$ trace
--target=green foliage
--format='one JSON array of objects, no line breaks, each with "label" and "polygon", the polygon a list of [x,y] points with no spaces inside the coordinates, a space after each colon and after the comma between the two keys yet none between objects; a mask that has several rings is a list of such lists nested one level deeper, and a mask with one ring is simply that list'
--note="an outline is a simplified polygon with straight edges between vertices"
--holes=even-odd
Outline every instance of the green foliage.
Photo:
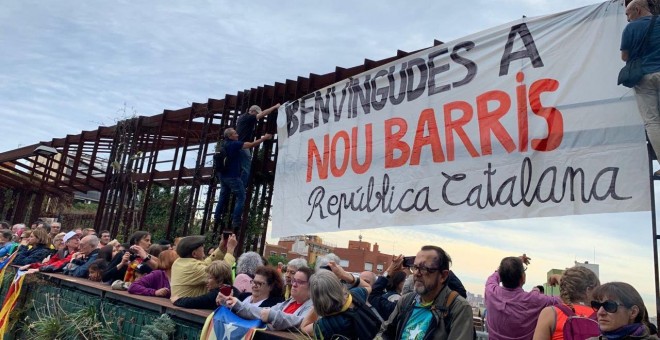
[{"label": "green foliage", "polygon": [[71,212],[96,212],[98,209],[98,203],[90,202],[91,203],[75,202],[71,208]]},{"label": "green foliage", "polygon": [[146,340],[168,340],[175,331],[176,325],[167,314],[162,314],[159,318],[155,319],[153,323],[143,327],[140,333],[140,338]]},{"label": "green foliage", "polygon": [[7,214],[10,208],[12,208],[15,203],[15,200],[12,191],[8,189],[0,188],[0,199],[3,203],[1,207],[0,208],[0,220],[3,220],[6,215],[7,217]]},{"label": "green foliage", "polygon": [[65,339],[93,339],[97,340],[112,339],[119,339],[120,337],[111,329],[110,325],[94,306],[81,307],[77,312],[66,313],[59,304],[58,298],[56,296],[46,299],[47,305],[35,308],[36,312],[36,320],[27,324],[26,328],[29,338],[38,340]]},{"label": "green foliage", "polygon": [[[255,184],[252,188],[253,190],[251,199],[249,202],[249,207],[247,200],[245,208],[250,208],[247,222],[244,249],[245,252],[251,249],[252,245],[256,245],[261,242],[261,238],[265,230],[265,222],[266,200],[259,200],[265,193],[264,191],[268,190],[268,186]],[[258,176],[256,173],[254,176]],[[256,178],[252,179],[256,181]]]},{"label": "green foliage", "polygon": [[267,260],[269,264],[275,267],[277,267],[278,263],[281,262],[286,265],[288,261],[285,256],[279,255],[270,255]]},{"label": "green foliage", "polygon": [[[167,237],[166,232],[173,200],[174,198],[174,190],[169,187],[162,187],[154,185],[151,189],[149,197],[149,203],[146,212],[144,223],[145,229],[151,232],[153,240],[159,240]],[[188,222],[187,209],[188,202],[191,198],[191,191],[189,187],[180,187],[175,208],[175,214],[170,237],[181,236],[186,236],[178,234],[183,232],[179,229]],[[144,194],[140,195],[140,205],[144,204]]]}]

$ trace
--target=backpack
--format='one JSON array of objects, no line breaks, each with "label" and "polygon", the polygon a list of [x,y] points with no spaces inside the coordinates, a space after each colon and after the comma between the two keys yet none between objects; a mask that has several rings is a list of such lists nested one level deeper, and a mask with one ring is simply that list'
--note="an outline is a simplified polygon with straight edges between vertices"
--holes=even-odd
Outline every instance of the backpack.
[{"label": "backpack", "polygon": [[563,304],[560,304],[555,306],[564,313],[568,318],[563,328],[563,336],[565,340],[584,340],[593,337],[601,335],[598,323],[596,320],[596,312],[592,313],[590,317],[584,317],[576,315],[573,309]]},{"label": "backpack", "polygon": [[382,322],[379,316],[371,307],[367,305],[365,301],[355,294],[351,293],[352,297],[352,302],[355,308],[350,309],[346,311],[347,315],[352,318],[357,337],[357,339],[374,339],[377,333],[379,332]]},{"label": "backpack", "polygon": [[[450,307],[451,305],[459,294],[455,291],[450,289],[450,291],[445,301],[444,305],[435,305],[430,308],[436,319],[442,319],[445,326],[445,330],[448,335],[451,329],[451,324],[449,315]],[[408,293],[401,298],[401,304],[402,308],[399,315],[406,315],[411,307],[415,303],[414,299],[417,293]],[[476,332],[474,337],[476,340]]]},{"label": "backpack", "polygon": [[214,154],[213,158],[215,173],[218,174],[222,173],[226,168],[228,164],[227,155],[227,154],[224,143],[220,146],[220,147],[218,151]]}]

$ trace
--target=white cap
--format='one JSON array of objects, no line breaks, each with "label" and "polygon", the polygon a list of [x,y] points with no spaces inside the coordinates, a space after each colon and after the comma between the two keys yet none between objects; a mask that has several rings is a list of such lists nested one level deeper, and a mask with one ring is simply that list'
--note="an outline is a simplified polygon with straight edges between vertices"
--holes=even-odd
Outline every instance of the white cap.
[{"label": "white cap", "polygon": [[63,240],[65,243],[74,236],[79,237],[79,235],[74,231],[69,231],[64,235]]}]

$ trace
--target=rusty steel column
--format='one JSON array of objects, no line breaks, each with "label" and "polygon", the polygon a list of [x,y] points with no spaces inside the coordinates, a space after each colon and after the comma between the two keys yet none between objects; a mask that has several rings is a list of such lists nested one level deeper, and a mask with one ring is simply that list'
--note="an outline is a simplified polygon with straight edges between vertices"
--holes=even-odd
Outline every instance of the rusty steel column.
[{"label": "rusty steel column", "polygon": [[[183,143],[182,149],[174,191],[168,223],[166,235],[167,239],[171,237],[171,229],[174,222],[179,195],[183,180],[183,172],[185,168],[185,157],[186,157],[189,145],[190,129],[194,116],[194,108],[191,106],[188,119],[188,124],[186,128],[185,137]],[[188,224],[184,223],[182,233],[187,236],[188,228]],[[179,124],[179,129],[178,140],[181,141],[181,128],[183,124]],[[173,162],[173,171],[176,164],[176,156]]]},{"label": "rusty steel column", "polygon": [[25,223],[29,226],[32,221],[25,219],[29,216],[26,216],[27,208],[29,204],[31,194],[28,190],[24,189],[19,191],[18,198],[16,205],[15,203],[15,208],[12,220],[19,221],[15,223]]},{"label": "rusty steel column", "polygon": [[108,218],[104,219],[107,215],[107,204],[108,194],[112,189],[112,184],[110,180],[114,173],[112,163],[113,158],[116,156],[117,148],[117,144],[113,142],[111,146],[107,164],[102,188],[100,194],[99,202],[95,217],[94,224],[95,230],[107,229],[110,230],[112,237],[117,237],[117,229],[113,228],[113,226],[108,223]]},{"label": "rusty steel column", "polygon": [[[144,197],[142,210],[139,224],[140,228],[144,228],[145,220],[149,206],[151,202],[150,198],[153,184],[156,172],[156,166],[158,163],[158,158],[159,154],[160,146],[162,142],[163,132],[163,128],[165,124],[165,111],[161,115],[157,135],[154,135],[151,149],[149,153],[151,159],[148,166],[149,178],[146,184],[146,188],[144,191]],[[146,155],[146,149],[145,152]]]},{"label": "rusty steel column", "polygon": [[39,191],[41,192],[36,192],[33,194],[32,207],[30,214],[28,218],[29,221],[33,221],[41,217],[41,207],[43,203],[44,199],[44,195],[43,191]]},{"label": "rusty steel column", "polygon": [[[200,135],[198,143],[199,146],[198,153],[195,163],[195,168],[193,176],[193,181],[194,195],[191,195],[191,201],[189,207],[189,223],[191,224],[195,221],[199,205],[199,200],[203,183],[202,174],[202,169],[204,168],[208,150],[210,129],[213,127],[213,114],[210,109],[209,102],[206,102],[203,127]],[[206,220],[204,215],[201,221],[200,234],[204,235],[206,230],[205,231]],[[206,209],[206,205],[205,203],[203,210],[205,213]]]}]

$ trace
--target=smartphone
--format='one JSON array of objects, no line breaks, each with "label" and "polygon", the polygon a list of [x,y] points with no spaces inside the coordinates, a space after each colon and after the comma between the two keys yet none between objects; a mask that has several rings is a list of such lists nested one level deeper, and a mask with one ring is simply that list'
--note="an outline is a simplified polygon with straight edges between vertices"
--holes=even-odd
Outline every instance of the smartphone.
[{"label": "smartphone", "polygon": [[223,284],[220,289],[220,291],[223,295],[228,296],[230,296],[232,293],[233,289],[231,285]]},{"label": "smartphone", "polygon": [[227,244],[229,238],[232,234],[232,232],[228,231],[224,231],[222,235],[222,244],[221,248],[224,252],[226,250]]},{"label": "smartphone", "polygon": [[323,269],[331,271],[331,270],[330,266],[326,265],[324,266],[320,266],[321,269]]},{"label": "smartphone", "polygon": [[416,256],[407,256],[403,258],[403,267],[407,267],[409,268],[413,266],[414,265],[415,257]]}]

